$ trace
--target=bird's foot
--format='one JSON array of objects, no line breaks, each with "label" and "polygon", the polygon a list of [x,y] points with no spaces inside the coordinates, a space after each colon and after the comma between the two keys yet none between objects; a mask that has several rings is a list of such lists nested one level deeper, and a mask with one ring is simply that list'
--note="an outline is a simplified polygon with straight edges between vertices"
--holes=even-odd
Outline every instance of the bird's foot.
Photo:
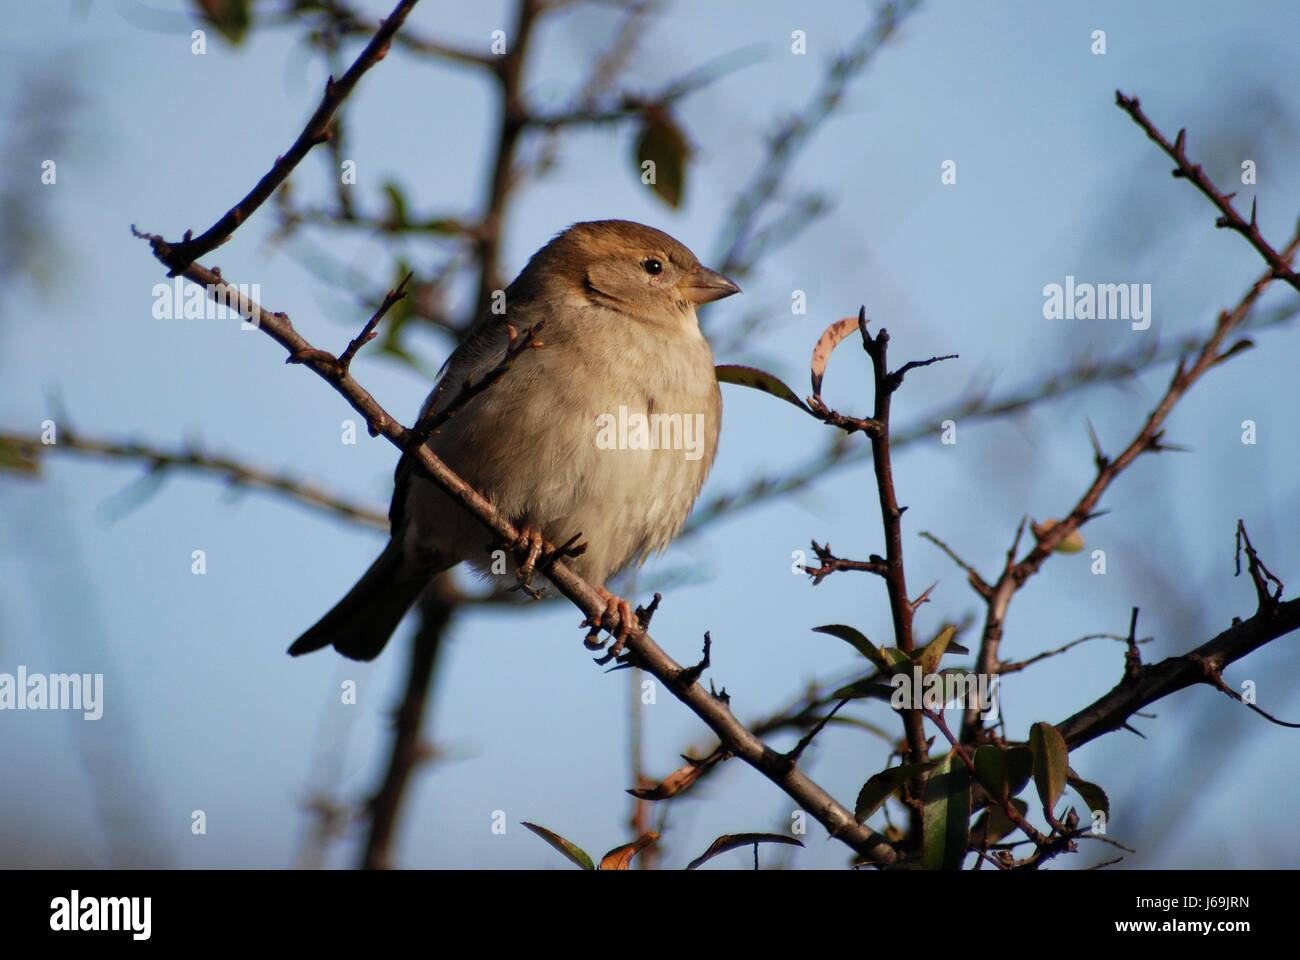
[{"label": "bird's foot", "polygon": [[586,543],[580,543],[581,533],[576,534],[559,547],[550,547],[546,542],[540,529],[526,523],[519,528],[519,537],[506,545],[513,555],[526,548],[528,553],[516,570],[517,585],[511,590],[521,590],[533,599],[540,599],[544,594],[544,588],[534,588],[531,583],[532,576],[537,570],[545,571],[558,559],[581,556],[587,548]]},{"label": "bird's foot", "polygon": [[629,602],[601,587],[597,590],[605,601],[606,607],[601,617],[586,619],[579,625],[590,629],[583,643],[590,649],[600,649],[605,645],[598,635],[605,615],[617,614],[620,624],[613,635],[614,643],[600,662],[606,662],[617,657],[622,652],[633,626],[637,621]]},{"label": "bird's foot", "polygon": [[527,554],[524,560],[520,562],[516,571],[517,584],[514,589],[521,590],[533,599],[539,599],[543,595],[542,591],[531,586],[531,579],[539,560],[543,555],[546,545],[544,538],[540,529],[527,523],[519,528],[518,538],[507,546],[514,555],[527,547]]}]

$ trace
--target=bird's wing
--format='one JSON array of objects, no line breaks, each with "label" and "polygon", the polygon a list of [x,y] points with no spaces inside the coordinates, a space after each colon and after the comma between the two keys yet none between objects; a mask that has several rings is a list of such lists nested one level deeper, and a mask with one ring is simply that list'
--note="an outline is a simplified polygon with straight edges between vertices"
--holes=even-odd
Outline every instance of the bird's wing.
[{"label": "bird's wing", "polygon": [[[507,316],[490,314],[478,321],[440,368],[436,385],[420,409],[419,420],[453,401],[469,377],[481,375],[492,369],[504,358],[509,341]],[[395,488],[389,511],[390,533],[395,536],[403,521],[410,481],[413,474],[431,479],[423,466],[409,454],[403,453],[398,462],[394,476]]]}]

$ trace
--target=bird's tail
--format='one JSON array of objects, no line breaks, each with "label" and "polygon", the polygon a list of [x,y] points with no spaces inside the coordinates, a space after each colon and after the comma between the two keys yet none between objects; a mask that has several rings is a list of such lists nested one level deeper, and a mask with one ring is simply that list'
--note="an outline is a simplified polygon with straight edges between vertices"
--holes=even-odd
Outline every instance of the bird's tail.
[{"label": "bird's tail", "polygon": [[296,656],[332,645],[341,655],[354,660],[370,661],[380,653],[404,616],[434,575],[453,564],[439,564],[412,570],[397,541],[391,541],[385,549],[347,595],[290,646],[288,653]]}]

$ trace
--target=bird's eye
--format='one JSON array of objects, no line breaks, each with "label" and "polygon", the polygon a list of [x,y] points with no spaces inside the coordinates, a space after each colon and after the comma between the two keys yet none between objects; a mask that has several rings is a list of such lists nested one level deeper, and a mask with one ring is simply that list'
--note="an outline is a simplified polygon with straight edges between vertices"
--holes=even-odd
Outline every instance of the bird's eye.
[{"label": "bird's eye", "polygon": [[651,275],[659,275],[663,270],[663,265],[660,260],[653,258],[649,258],[643,261],[643,266],[647,273]]}]

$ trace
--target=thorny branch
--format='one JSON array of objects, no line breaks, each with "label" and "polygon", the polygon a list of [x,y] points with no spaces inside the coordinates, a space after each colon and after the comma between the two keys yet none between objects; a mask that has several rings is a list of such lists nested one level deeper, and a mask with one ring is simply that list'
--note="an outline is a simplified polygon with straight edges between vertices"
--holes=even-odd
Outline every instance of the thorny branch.
[{"label": "thorny branch", "polygon": [[[1066,517],[1038,540],[1027,555],[1017,562],[1013,555],[1020,537],[1018,533],[1002,573],[992,587],[992,596],[984,596],[988,607],[975,672],[991,676],[996,672],[1000,640],[1011,599],[1061,542],[1090,519],[1103,493],[1125,468],[1144,453],[1171,449],[1164,442],[1163,424],[1174,407],[1191,386],[1213,367],[1238,353],[1241,342],[1225,349],[1223,343],[1239,327],[1276,274],[1276,267],[1271,267],[1255,282],[1231,312],[1221,312],[1210,335],[1204,340],[1194,361],[1188,366],[1185,359],[1180,357],[1165,393],[1134,438],[1117,457],[1111,458],[1097,451],[1095,458],[1097,466],[1096,475],[1090,486]],[[962,743],[976,742],[981,734],[980,710],[968,707],[962,721]],[[1298,224],[1297,230],[1279,256],[1288,264],[1300,247],[1300,228]]]},{"label": "thorny branch", "polygon": [[[1098,455],[1098,478],[1071,515],[1043,537],[1024,560],[1013,563],[1014,545],[1003,575],[991,589],[990,612],[1001,605],[1003,617],[1011,594],[1039,567],[1051,549],[1094,514],[1091,508],[1114,476],[1141,453],[1166,449],[1159,426],[1181,394],[1209,367],[1231,356],[1240,344],[1217,353],[1228,332],[1236,328],[1268,281],[1277,276],[1300,289],[1290,265],[1300,233],[1280,255],[1266,244],[1256,226],[1253,208],[1249,224],[1231,207],[1231,195],[1223,196],[1183,152],[1184,134],[1171,147],[1140,112],[1136,99],[1117,94],[1119,103],[1180,165],[1175,175],[1190,178],[1223,212],[1218,225],[1240,231],[1270,263],[1270,269],[1233,314],[1220,314],[1220,324],[1189,371],[1180,360],[1166,397],[1132,445],[1113,461]],[[768,775],[808,810],[807,799],[830,804],[815,813],[830,831],[866,855],[891,863],[895,851],[880,838],[851,820],[845,811],[793,768],[790,757],[773,759],[772,752],[735,721],[723,701],[704,693],[695,682],[680,690],[683,672],[641,631],[628,643],[638,664],[661,678],[718,733],[728,749]],[[328,85],[325,98],[295,146],[247,196],[201,237],[170,245],[157,236],[148,237],[160,261],[176,272],[232,297],[217,271],[208,271],[193,261],[218,245],[275,190],[305,153],[328,136],[328,121],[361,74],[383,56],[389,42],[416,0],[409,0],[399,5],[340,83]],[[507,542],[515,542],[510,524],[423,447],[422,423],[408,431],[395,421],[350,377],[350,361],[390,305],[387,301],[338,359],[305,343],[284,314],[270,314],[262,328],[289,350],[291,360],[305,363],[330,382],[366,418],[372,434],[381,433],[422,462],[439,484]],[[888,583],[898,642],[903,649],[912,649],[911,615],[921,600],[909,600],[903,578],[898,520],[902,512],[894,495],[889,461],[888,398],[912,363],[890,375],[883,358],[888,339],[883,330],[873,342],[864,329],[864,341],[876,367],[877,401],[873,423],[886,425],[878,437],[870,431],[888,552],[881,569],[859,566],[881,574]],[[1278,635],[1296,627],[1297,601],[1280,602],[1281,583],[1274,594],[1261,585],[1261,576],[1276,581],[1258,562],[1247,540],[1252,575],[1261,599],[1261,611],[1180,660],[1200,665],[1201,681],[1223,686],[1219,672],[1222,666]],[[517,90],[525,43],[515,45],[514,60],[473,56],[472,61],[495,71],[507,93],[506,119],[498,149],[484,230],[475,240],[481,265],[480,308],[494,273],[503,209],[510,182],[510,157],[522,122],[509,90]],[[549,574],[559,589],[590,616],[604,612],[604,605],[592,589],[558,562]],[[1171,681],[1164,670],[1156,684],[1151,675],[1171,661],[1143,668],[1120,683],[1139,682],[1160,690]],[[530,22],[545,5],[523,0],[515,36],[528,37]],[[1081,720],[1066,739],[1101,734]],[[990,643],[987,623],[980,659],[990,650],[996,663],[997,636]],[[914,760],[924,757],[924,739],[917,748],[909,726],[909,741]],[[617,617],[611,616],[602,624],[608,629],[618,628]],[[964,725],[962,741],[951,738],[959,753],[968,736]],[[261,307],[246,300],[241,306],[258,313]],[[1224,638],[1243,627],[1251,627],[1241,637]],[[1197,682],[1180,670],[1176,679]],[[841,427],[865,428],[846,421]],[[968,568],[975,586],[979,575]]]},{"label": "thorny branch", "polygon": [[1231,229],[1245,237],[1271,267],[1270,278],[1282,279],[1300,292],[1300,276],[1290,266],[1291,256],[1284,252],[1278,253],[1266,242],[1258,229],[1256,219],[1256,201],[1252,200],[1251,213],[1249,223],[1236,211],[1231,202],[1235,194],[1224,194],[1215,186],[1199,165],[1191,163],[1185,154],[1186,129],[1180,129],[1175,141],[1172,145],[1145,115],[1136,96],[1131,98],[1116,90],[1116,102],[1146,133],[1148,137],[1159,145],[1177,164],[1172,176],[1189,179],[1220,210],[1221,215],[1216,222],[1216,227]]},{"label": "thorny branch", "polygon": [[337,80],[330,78],[320,104],[288,152],[277,159],[272,168],[247,195],[202,235],[192,238],[188,230],[180,243],[170,243],[159,237],[150,238],[155,256],[167,266],[172,277],[182,272],[193,262],[227,241],[231,233],[265,202],[313,147],[329,138],[329,124],[338,108],[355,87],[361,76],[386,55],[390,41],[418,0],[401,0],[345,74]]},{"label": "thorny branch", "polygon": [[[395,420],[355,381],[346,365],[305,341],[284,313],[269,312],[225,282],[218,272],[189,261],[203,249],[213,249],[267,196],[318,139],[314,128],[332,113],[366,65],[379,58],[373,54],[385,47],[398,19],[412,4],[403,2],[396,10],[387,36],[377,35],[345,77],[352,83],[330,87],[320,110],[298,141],[306,146],[281,160],[254,192],[199,240],[173,246],[156,236],[145,235],[159,260],[175,272],[205,286],[211,295],[235,304],[241,316],[260,318],[260,328],[287,350],[290,359],[308,367],[330,383],[365,419],[372,436],[381,434],[422,464],[434,481],[506,543],[520,543],[519,532],[480,495],[442,463],[421,441],[421,437]],[[890,863],[897,857],[891,845],[870,830],[856,823],[852,815],[805,776],[789,758],[777,754],[746,730],[732,715],[724,700],[705,691],[686,670],[669,658],[638,625],[628,639],[628,648],[638,665],[655,675],[717,733],[732,754],[741,757],[778,784],[836,836],[872,861]],[[594,622],[615,633],[621,625],[598,592],[559,560],[547,567],[546,576]],[[519,126],[518,103],[507,100],[507,120],[495,164],[489,212],[504,203],[509,157]],[[517,86],[528,27],[541,6],[532,0],[523,0],[513,53],[498,68],[506,91]],[[490,278],[496,248],[490,245],[479,249],[485,283]]]},{"label": "thorny branch", "polygon": [[[628,638],[627,648],[638,666],[654,675],[717,734],[730,753],[743,759],[786,792],[832,834],[871,861],[889,865],[898,858],[895,849],[877,833],[857,823],[852,814],[787,759],[764,744],[736,719],[723,699],[703,689],[687,669],[675,662],[636,624]],[[526,554],[518,531],[495,507],[438,459],[427,446],[416,442],[415,435],[387,413],[347,371],[340,372],[337,361],[312,346],[297,331],[285,313],[267,311],[209,269],[193,263],[182,275],[205,286],[212,296],[234,304],[241,315],[261,317],[260,328],[305,365],[331,384],[366,421],[373,436],[382,434],[406,454],[418,460],[433,481],[506,544],[520,544],[516,558],[522,561]],[[605,598],[558,559],[544,570],[558,591],[575,603],[589,620],[615,635],[620,629],[618,613],[608,611]]]}]

